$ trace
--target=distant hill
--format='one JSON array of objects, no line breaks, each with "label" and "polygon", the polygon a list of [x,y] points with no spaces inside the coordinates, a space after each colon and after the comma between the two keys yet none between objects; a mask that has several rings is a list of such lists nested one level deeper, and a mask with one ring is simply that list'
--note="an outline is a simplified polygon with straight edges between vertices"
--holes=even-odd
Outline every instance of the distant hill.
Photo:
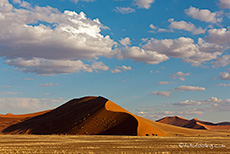
[{"label": "distant hill", "polygon": [[159,122],[173,125],[178,126],[183,126],[189,123],[191,121],[178,116],[174,116],[172,117],[166,117],[156,121],[157,122]]},{"label": "distant hill", "polygon": [[215,124],[218,125],[220,126],[223,125],[230,125],[230,122],[222,122]]},{"label": "distant hill", "polygon": [[158,120],[155,122],[158,122],[172,125],[177,126],[188,128],[197,129],[215,130],[226,129],[230,130],[230,122],[226,122],[216,123],[217,124],[210,122],[202,121],[198,119],[195,118],[190,120],[182,118],[178,116],[173,116],[171,117],[166,117]]}]

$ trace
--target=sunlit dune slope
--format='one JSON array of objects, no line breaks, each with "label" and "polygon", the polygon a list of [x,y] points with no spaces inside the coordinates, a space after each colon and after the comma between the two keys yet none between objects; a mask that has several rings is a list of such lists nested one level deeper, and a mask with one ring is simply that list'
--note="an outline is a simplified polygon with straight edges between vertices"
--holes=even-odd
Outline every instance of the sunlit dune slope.
[{"label": "sunlit dune slope", "polygon": [[55,109],[40,115],[36,116],[24,121],[14,124],[3,130],[3,133],[16,134],[89,134],[112,135],[154,135],[163,136],[167,135],[154,127],[144,120],[132,114],[109,100],[102,97],[83,97],[85,98],[75,99],[70,101]]}]

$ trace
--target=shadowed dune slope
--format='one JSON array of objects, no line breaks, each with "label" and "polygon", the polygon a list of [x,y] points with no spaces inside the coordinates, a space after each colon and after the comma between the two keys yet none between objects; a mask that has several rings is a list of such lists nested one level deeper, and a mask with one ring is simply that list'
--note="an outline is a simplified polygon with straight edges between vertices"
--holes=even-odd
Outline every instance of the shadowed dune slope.
[{"label": "shadowed dune slope", "polygon": [[132,114],[109,100],[102,97],[85,97],[78,99],[74,99],[53,110],[26,120],[15,124],[10,126],[3,130],[3,133],[14,134],[82,134],[115,135],[154,135],[165,136],[167,135],[154,127],[144,120]]}]

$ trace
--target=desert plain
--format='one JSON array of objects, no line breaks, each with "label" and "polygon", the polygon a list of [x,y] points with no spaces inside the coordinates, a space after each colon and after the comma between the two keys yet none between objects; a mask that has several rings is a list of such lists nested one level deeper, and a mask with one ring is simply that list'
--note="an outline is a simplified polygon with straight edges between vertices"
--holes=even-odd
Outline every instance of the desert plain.
[{"label": "desert plain", "polygon": [[69,154],[132,154],[198,154],[226,154],[230,153],[230,137],[171,137],[149,136],[128,136],[86,135],[23,135],[0,135],[0,153],[3,154]]}]

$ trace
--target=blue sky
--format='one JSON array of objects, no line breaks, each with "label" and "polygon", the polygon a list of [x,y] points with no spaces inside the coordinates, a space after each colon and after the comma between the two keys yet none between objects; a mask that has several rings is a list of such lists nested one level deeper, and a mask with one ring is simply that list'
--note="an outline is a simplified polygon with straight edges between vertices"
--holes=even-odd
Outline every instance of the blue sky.
[{"label": "blue sky", "polygon": [[194,117],[215,122],[222,121],[229,121],[230,112],[230,53],[230,0],[195,0],[191,1],[177,0],[51,0],[47,1],[41,0],[1,0],[0,5],[0,104],[0,113],[4,114],[9,112],[17,114],[33,112],[54,108],[73,98],[88,96],[103,96],[132,112],[138,115],[154,120],[167,116],[177,115],[190,119]]}]

